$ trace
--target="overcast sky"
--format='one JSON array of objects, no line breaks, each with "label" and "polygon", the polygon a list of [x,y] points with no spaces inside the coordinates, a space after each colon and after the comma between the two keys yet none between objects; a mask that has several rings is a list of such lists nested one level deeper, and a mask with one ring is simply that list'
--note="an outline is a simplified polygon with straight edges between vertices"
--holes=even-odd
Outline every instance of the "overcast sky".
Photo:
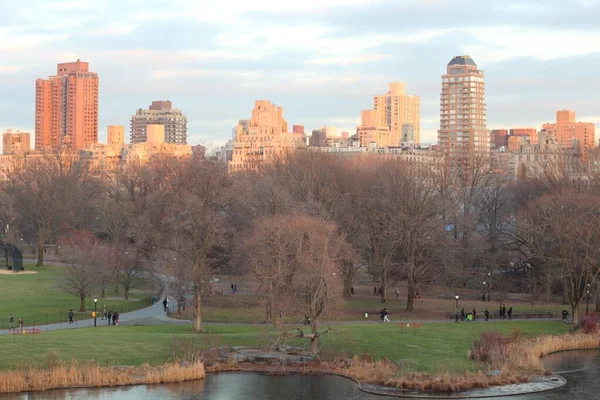
[{"label": "overcast sky", "polygon": [[268,99],[284,107],[284,116],[291,124],[304,124],[308,130],[330,124],[353,132],[360,119],[360,110],[372,107],[373,95],[386,93],[389,81],[405,81],[407,92],[421,96],[421,136],[423,142],[435,142],[439,123],[439,93],[447,62],[455,55],[470,54],[486,75],[489,128],[524,126],[540,127],[543,122],[553,121],[556,109],[575,109],[579,120],[600,123],[600,0],[210,0],[27,0],[15,1],[1,0],[0,7],[3,22],[0,28],[0,131],[8,127],[34,132],[34,79],[55,74],[56,63],[80,59],[90,63],[90,70],[100,74],[100,141],[104,141],[107,124],[128,126],[135,109],[148,106],[152,100],[170,100],[188,116],[188,143],[220,144],[227,140],[238,119],[248,118],[255,99]]}]

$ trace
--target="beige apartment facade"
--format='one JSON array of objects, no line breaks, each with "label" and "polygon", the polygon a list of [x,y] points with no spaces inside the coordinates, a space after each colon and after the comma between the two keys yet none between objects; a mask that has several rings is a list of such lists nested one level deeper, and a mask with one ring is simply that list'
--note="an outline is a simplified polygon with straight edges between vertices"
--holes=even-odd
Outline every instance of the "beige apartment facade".
[{"label": "beige apartment facade", "polygon": [[2,138],[2,153],[5,155],[10,155],[23,156],[31,151],[30,144],[30,133],[17,131],[15,132],[11,129],[7,129],[7,131],[3,133]]},{"label": "beige apartment facade", "polygon": [[147,128],[148,125],[163,125],[165,128],[165,143],[174,144],[187,144],[187,118],[180,109],[176,109],[172,107],[172,102],[168,100],[164,101],[153,101],[148,109],[138,109],[131,119],[130,128],[130,142],[133,144],[146,142]]},{"label": "beige apartment facade", "polygon": [[257,171],[260,166],[286,154],[305,147],[303,133],[298,133],[289,132],[287,122],[283,117],[283,107],[277,106],[268,100],[258,100],[253,107],[251,120],[241,120],[236,129],[236,136],[233,150],[232,159],[228,165],[229,172],[246,171]]},{"label": "beige apartment facade", "polygon": [[486,127],[486,110],[484,74],[470,56],[455,56],[447,65],[447,73],[442,76],[442,89],[440,105],[440,128],[438,132],[438,144],[446,159],[446,165],[453,169],[489,168],[490,151],[490,133]]},{"label": "beige apartment facade", "polygon": [[[374,96],[373,105],[373,110],[363,110],[361,113],[361,126],[357,127],[357,134],[360,136],[359,130],[363,132],[363,136],[374,136],[375,139],[380,138],[379,146],[400,146],[400,144],[405,142],[420,143],[420,96],[406,94],[405,84],[400,82],[394,82],[389,84],[389,89],[386,94]],[[386,145],[383,132],[386,127],[387,127],[389,131],[389,139]]]},{"label": "beige apartment facade", "polygon": [[112,147],[120,149],[125,145],[125,127],[117,125],[109,125],[107,128],[107,144]]}]

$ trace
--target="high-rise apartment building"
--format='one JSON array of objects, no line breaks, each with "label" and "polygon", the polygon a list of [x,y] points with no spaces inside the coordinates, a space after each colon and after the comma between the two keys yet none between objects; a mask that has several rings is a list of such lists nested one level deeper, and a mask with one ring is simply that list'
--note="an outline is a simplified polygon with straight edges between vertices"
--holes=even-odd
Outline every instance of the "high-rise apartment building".
[{"label": "high-rise apartment building", "polygon": [[174,144],[187,144],[187,119],[180,109],[173,109],[171,101],[166,101],[153,101],[148,109],[138,109],[131,119],[131,131],[130,142],[133,144],[146,142],[147,132],[146,125],[163,125],[165,128],[165,143]]},{"label": "high-rise apartment building", "polygon": [[13,133],[12,129],[8,129],[2,136],[2,153],[5,155],[13,155],[22,156],[30,151],[30,133],[22,132],[18,131]]},{"label": "high-rise apartment building", "polygon": [[440,107],[440,129],[438,133],[438,144],[444,155],[448,166],[454,169],[461,168],[485,167],[489,165],[490,149],[490,134],[486,127],[486,108],[484,75],[470,56],[455,56],[447,65],[447,73],[442,76],[442,89]]},{"label": "high-rise apartment building", "polygon": [[575,111],[567,110],[562,110],[556,112],[556,123],[549,123],[543,124],[543,129],[555,135],[560,145],[569,146],[582,152],[582,154],[595,147],[595,125],[591,122],[576,122]]},{"label": "high-rise apartment building", "polygon": [[231,172],[242,171],[256,171],[262,164],[266,163],[304,146],[303,133],[289,133],[288,128],[288,123],[283,117],[283,108],[276,106],[267,100],[257,100],[250,120],[241,120],[236,130],[236,135],[232,158],[228,165]]},{"label": "high-rise apartment building", "polygon": [[98,142],[98,89],[99,79],[97,74],[89,71],[89,63],[78,60],[74,62],[57,64],[57,74],[46,79],[36,79],[35,141],[36,149],[65,147],[73,149],[80,149],[88,147]]},{"label": "high-rise apartment building", "polygon": [[370,125],[364,125],[364,118],[361,118],[362,122],[361,127],[364,132],[377,132],[376,136],[381,136],[383,127],[388,127],[390,134],[388,146],[400,146],[400,142],[413,142],[418,144],[420,141],[420,96],[411,95],[405,94],[405,84],[400,82],[395,82],[389,84],[389,91],[383,95],[374,96],[373,114],[369,119]]}]

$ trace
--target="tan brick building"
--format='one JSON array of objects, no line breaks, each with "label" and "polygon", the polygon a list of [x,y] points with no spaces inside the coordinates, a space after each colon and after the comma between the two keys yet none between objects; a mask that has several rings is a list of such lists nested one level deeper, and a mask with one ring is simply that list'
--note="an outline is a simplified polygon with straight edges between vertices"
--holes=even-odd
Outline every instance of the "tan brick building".
[{"label": "tan brick building", "polygon": [[256,171],[261,165],[305,146],[302,133],[289,133],[288,128],[288,123],[283,117],[283,108],[273,104],[268,100],[257,100],[250,120],[241,120],[236,129],[236,136],[231,160],[228,165],[229,172],[243,171]]}]

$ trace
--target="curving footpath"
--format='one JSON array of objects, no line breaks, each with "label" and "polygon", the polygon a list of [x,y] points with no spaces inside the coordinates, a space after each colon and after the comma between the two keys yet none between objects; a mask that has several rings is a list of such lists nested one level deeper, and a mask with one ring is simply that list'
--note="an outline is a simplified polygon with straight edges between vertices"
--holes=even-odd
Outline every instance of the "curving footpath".
[{"label": "curving footpath", "polygon": [[[158,303],[153,306],[125,313],[119,315],[119,325],[161,325],[190,324],[191,321],[175,319],[167,316],[163,309],[162,303]],[[22,328],[26,330],[35,329],[42,332],[66,329],[88,328],[94,326],[94,318],[79,320],[75,321],[71,324],[64,322],[45,325],[41,325],[33,326],[27,325]],[[7,330],[9,329],[0,330],[0,335],[15,334],[22,332],[17,328],[16,330]],[[169,307],[171,310],[176,309],[177,303],[173,298],[169,297]],[[102,320],[100,316],[97,320],[97,327],[108,325],[107,320]]]}]

